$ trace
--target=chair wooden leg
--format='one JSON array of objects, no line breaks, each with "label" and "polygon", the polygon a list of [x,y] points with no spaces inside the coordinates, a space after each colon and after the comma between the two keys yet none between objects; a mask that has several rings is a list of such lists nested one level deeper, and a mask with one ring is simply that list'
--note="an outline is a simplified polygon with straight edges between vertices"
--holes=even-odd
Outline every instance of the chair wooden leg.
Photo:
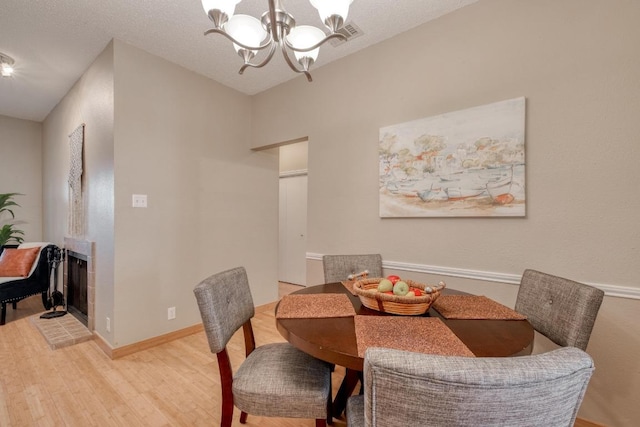
[{"label": "chair wooden leg", "polygon": [[217,354],[218,364],[221,378],[222,398],[222,402],[221,427],[231,427],[233,417],[234,403],[232,391],[232,371],[228,355],[226,348]]},{"label": "chair wooden leg", "polygon": [[12,307],[15,311],[17,308],[17,303],[15,300],[12,304]]},{"label": "chair wooden leg", "polygon": [[242,411],[240,417],[240,422],[241,424],[245,424],[247,421],[247,416],[248,414],[246,412]]},{"label": "chair wooden leg", "polygon": [[224,406],[223,407],[223,412],[221,418],[221,427],[231,427],[232,425],[232,418],[233,414],[225,411]]},{"label": "chair wooden leg", "polygon": [[223,395],[221,422],[220,427],[232,427],[233,413],[234,407],[232,401],[226,400]]},{"label": "chair wooden leg", "polygon": [[326,420],[324,419],[316,419],[316,427],[326,427]]},{"label": "chair wooden leg", "polygon": [[331,392],[330,392],[327,399],[327,416],[326,421],[328,425],[333,425],[333,409]]}]

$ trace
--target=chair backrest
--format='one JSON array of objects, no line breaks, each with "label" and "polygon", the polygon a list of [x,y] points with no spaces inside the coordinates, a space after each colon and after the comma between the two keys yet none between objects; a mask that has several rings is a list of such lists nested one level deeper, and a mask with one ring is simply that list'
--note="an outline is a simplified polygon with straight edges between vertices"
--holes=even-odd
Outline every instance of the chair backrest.
[{"label": "chair backrest", "polygon": [[364,372],[364,385],[365,427],[430,425],[436,427],[491,426],[572,426],[594,368],[591,356],[576,348],[562,348],[546,353],[530,356],[497,358],[449,357],[370,347],[365,353]]},{"label": "chair backrest", "polygon": [[382,277],[382,256],[379,254],[365,254],[361,255],[323,255],[323,266],[325,283],[330,283],[346,281],[350,274],[356,274],[368,269],[370,278]]},{"label": "chair backrest", "polygon": [[194,288],[194,292],[200,311],[210,348],[213,353],[217,353],[223,350],[232,336],[242,325],[253,317],[255,312],[246,271],[242,266],[215,274],[205,279]]},{"label": "chair backrest", "polygon": [[603,299],[604,292],[594,287],[534,270],[527,269],[523,274],[515,306],[516,311],[526,315],[533,328],[547,337],[558,345],[575,347],[586,350],[595,320]]}]

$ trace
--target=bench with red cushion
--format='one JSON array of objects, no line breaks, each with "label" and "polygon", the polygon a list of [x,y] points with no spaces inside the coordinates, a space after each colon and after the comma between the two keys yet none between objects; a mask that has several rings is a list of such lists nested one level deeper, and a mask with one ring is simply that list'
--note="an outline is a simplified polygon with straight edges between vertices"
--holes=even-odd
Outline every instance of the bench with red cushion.
[{"label": "bench with red cushion", "polygon": [[39,243],[24,243],[17,248],[5,248],[0,255],[0,325],[4,325],[6,320],[7,303],[11,303],[15,310],[18,301],[39,293],[42,294],[43,305],[47,310],[47,293],[50,282],[50,268],[47,257],[48,250],[57,246],[45,242]]}]

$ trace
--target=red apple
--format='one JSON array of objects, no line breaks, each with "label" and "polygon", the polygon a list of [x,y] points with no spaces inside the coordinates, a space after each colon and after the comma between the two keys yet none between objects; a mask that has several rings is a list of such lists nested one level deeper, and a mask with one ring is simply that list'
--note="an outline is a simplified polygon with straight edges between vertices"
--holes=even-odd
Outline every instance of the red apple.
[{"label": "red apple", "polygon": [[395,275],[390,275],[386,278],[391,281],[393,285],[397,284],[395,283],[401,280],[401,278],[399,276]]}]

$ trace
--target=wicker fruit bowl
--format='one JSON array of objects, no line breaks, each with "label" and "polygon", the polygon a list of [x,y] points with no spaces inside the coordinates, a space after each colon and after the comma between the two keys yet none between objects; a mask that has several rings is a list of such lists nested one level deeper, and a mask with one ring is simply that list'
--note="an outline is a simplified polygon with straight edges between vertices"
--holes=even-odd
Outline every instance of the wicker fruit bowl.
[{"label": "wicker fruit bowl", "polygon": [[381,278],[371,278],[357,281],[353,284],[354,291],[358,296],[365,307],[375,310],[387,313],[403,315],[421,315],[428,311],[431,306],[440,295],[442,290],[446,287],[445,283],[441,282],[437,285],[427,285],[415,282],[411,280],[404,280],[410,287],[421,289],[424,293],[420,296],[402,296],[385,294],[376,290]]}]

